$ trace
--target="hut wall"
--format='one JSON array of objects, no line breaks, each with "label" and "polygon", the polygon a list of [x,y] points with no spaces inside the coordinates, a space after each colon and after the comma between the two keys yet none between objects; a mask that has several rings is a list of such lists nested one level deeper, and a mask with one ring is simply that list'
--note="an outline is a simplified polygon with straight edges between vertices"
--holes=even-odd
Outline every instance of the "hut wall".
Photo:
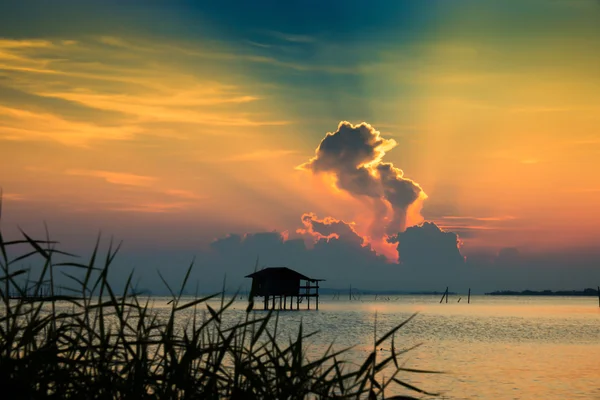
[{"label": "hut wall", "polygon": [[290,278],[285,278],[277,279],[267,277],[263,278],[253,278],[252,287],[253,293],[257,296],[274,295],[295,296],[299,295],[300,279]]}]

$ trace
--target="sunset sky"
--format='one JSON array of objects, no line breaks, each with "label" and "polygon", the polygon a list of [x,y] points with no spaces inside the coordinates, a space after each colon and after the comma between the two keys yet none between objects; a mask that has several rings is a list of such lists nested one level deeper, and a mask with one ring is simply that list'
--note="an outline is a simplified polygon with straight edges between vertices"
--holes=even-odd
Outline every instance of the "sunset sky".
[{"label": "sunset sky", "polygon": [[[0,3],[0,185],[3,189],[2,230],[17,235],[17,227],[42,234],[44,221],[64,246],[81,254],[90,249],[98,232],[124,241],[123,260],[155,270],[161,262],[184,264],[196,254],[204,271],[212,268],[214,281],[251,272],[257,253],[267,263],[286,264],[301,270],[306,258],[261,244],[257,233],[277,232],[274,246],[299,245],[301,254],[312,252],[324,266],[312,268],[336,287],[334,274],[344,270],[345,260],[335,246],[343,244],[370,255],[353,266],[353,280],[369,275],[368,287],[381,288],[394,286],[372,277],[371,268],[409,268],[396,262],[420,264],[416,248],[440,257],[421,263],[436,271],[457,260],[473,268],[494,268],[493,277],[506,277],[500,288],[480,276],[481,287],[507,289],[536,286],[532,273],[546,266],[554,272],[544,286],[577,288],[600,283],[600,2],[594,0],[446,1],[134,1],[18,1]],[[214,254],[228,239],[247,246],[234,261]],[[362,145],[373,151],[355,162],[351,147]],[[390,185],[403,185],[415,198],[394,200],[400,196]],[[363,171],[372,191],[355,178]],[[332,146],[319,146],[329,132]]]}]

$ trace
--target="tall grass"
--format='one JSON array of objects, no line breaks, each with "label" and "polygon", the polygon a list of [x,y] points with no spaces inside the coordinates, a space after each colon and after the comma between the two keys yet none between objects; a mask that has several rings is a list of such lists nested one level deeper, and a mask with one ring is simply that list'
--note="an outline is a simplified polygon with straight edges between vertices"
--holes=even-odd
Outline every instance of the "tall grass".
[{"label": "tall grass", "polygon": [[[297,337],[284,342],[277,337],[278,314],[247,312],[244,320],[232,325],[224,322],[224,316],[235,297],[227,301],[221,293],[221,307],[211,307],[209,300],[217,295],[186,300],[182,296],[192,269],[191,264],[179,290],[174,290],[164,281],[171,295],[170,310],[167,316],[160,315],[148,299],[134,293],[130,274],[121,293],[116,293],[106,278],[120,247],[111,245],[105,255],[100,256],[98,239],[89,261],[56,261],[58,255],[65,256],[50,239],[36,240],[22,231],[19,240],[5,240],[0,229],[0,298],[0,389],[22,399],[52,398],[121,399],[231,399],[382,398],[391,385],[400,386],[415,395],[434,395],[411,385],[400,378],[400,373],[434,373],[402,367],[400,358],[407,350],[396,350],[394,336],[414,315],[379,338],[375,335],[373,352],[358,366],[349,365],[342,359],[346,350],[334,351],[331,347],[316,359],[307,359],[304,346],[313,333],[306,334],[300,324]],[[32,271],[17,266],[30,259],[40,261],[40,276],[23,286],[22,279]],[[54,287],[57,272],[70,279],[70,285],[57,294]],[[377,350],[386,341],[391,341],[391,354],[379,360]],[[382,380],[380,372],[391,366],[392,375]],[[10,257],[11,249],[23,248],[22,254]],[[390,397],[390,399],[414,399],[409,395]],[[180,321],[188,321],[182,327]]]}]

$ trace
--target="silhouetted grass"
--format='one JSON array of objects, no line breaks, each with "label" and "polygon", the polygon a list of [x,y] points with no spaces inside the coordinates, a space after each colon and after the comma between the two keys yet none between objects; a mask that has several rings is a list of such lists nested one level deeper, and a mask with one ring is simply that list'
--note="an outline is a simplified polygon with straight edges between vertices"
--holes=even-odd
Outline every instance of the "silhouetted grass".
[{"label": "silhouetted grass", "polygon": [[[168,316],[162,316],[144,299],[132,292],[132,275],[121,292],[116,294],[106,278],[118,250],[112,244],[104,256],[100,257],[98,240],[90,259],[85,262],[55,262],[56,254],[64,255],[49,238],[42,241],[33,239],[25,233],[17,240],[5,240],[0,230],[0,262],[2,273],[0,280],[0,388],[14,398],[159,399],[222,399],[383,398],[390,385],[399,385],[416,394],[432,395],[400,379],[399,373],[430,373],[434,372],[404,368],[398,358],[408,350],[396,350],[394,335],[411,317],[381,337],[374,339],[374,349],[357,369],[342,360],[345,351],[333,351],[331,347],[318,359],[308,359],[305,354],[305,342],[313,334],[305,334],[301,323],[297,336],[285,343],[277,338],[277,314],[247,312],[244,320],[232,325],[223,323],[223,316],[235,298],[227,302],[221,293],[221,307],[213,308],[207,301],[216,296],[198,297],[190,301],[182,301],[182,294],[193,266],[188,269],[180,289],[176,292],[165,283],[172,297]],[[29,259],[41,260],[41,274],[25,288],[21,286],[20,279],[31,271],[15,267]],[[54,293],[54,279],[59,269],[72,283],[67,295]],[[376,349],[385,341],[391,341],[391,355],[379,360]],[[382,381],[377,373],[392,365],[393,375]],[[10,258],[9,248],[26,248],[21,255]],[[391,399],[410,399],[410,396],[396,396]]]}]

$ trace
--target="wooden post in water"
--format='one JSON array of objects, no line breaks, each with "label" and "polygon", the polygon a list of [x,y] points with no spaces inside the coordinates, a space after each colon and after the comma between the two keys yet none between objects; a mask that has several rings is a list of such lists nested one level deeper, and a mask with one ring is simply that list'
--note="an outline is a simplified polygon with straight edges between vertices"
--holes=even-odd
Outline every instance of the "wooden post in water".
[{"label": "wooden post in water", "polygon": [[447,286],[446,291],[446,303],[448,303],[448,295],[449,289]]},{"label": "wooden post in water", "polygon": [[468,304],[470,304],[470,300],[471,290],[469,287],[468,294]]},{"label": "wooden post in water", "polygon": [[316,310],[318,310],[319,306],[319,284],[317,280],[316,285]]},{"label": "wooden post in water", "polygon": [[352,287],[350,283],[349,294],[349,299],[351,302],[352,298]]},{"label": "wooden post in water", "polygon": [[446,290],[443,295],[441,299],[440,300],[440,305],[443,301],[445,297],[446,300],[446,303],[448,303],[448,288],[447,286]]},{"label": "wooden post in water", "polygon": [[598,296],[599,306],[600,308],[600,286],[598,286],[598,290],[597,292]]},{"label": "wooden post in water", "polygon": [[307,287],[306,291],[307,297],[307,307],[309,311],[310,309],[310,281],[307,281],[306,283]]}]

